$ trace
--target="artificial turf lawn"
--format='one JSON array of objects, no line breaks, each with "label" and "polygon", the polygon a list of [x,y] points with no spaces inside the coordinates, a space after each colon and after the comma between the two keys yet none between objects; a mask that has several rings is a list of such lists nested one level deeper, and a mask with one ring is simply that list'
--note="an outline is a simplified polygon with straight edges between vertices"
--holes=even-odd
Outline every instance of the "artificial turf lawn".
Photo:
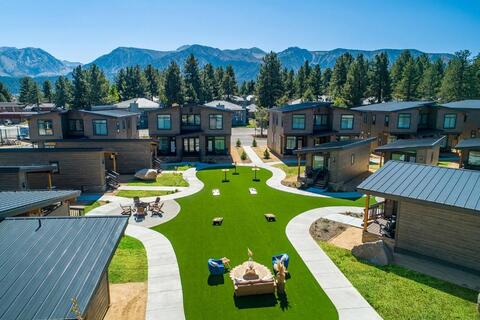
[{"label": "artificial turf lawn", "polygon": [[124,236],[121,240],[119,245],[110,264],[108,275],[110,283],[143,282],[147,281],[147,261],[146,252],[142,243],[142,242],[132,237]]},{"label": "artificial turf lawn", "polygon": [[350,281],[385,320],[398,320],[421,319],[429,320],[454,319],[477,319],[476,302],[477,292],[459,286],[418,273],[396,265],[382,266],[376,266],[357,260],[349,250],[336,247],[328,243],[319,241],[322,248]]},{"label": "artificial turf lawn", "polygon": [[[269,171],[262,169],[257,174],[259,181],[253,182],[251,167],[237,167],[239,175],[228,174],[229,182],[222,183],[223,173],[219,170],[206,170],[196,173],[205,185],[202,191],[191,196],[177,200],[181,206],[180,214],[171,221],[154,228],[170,240],[174,248],[180,268],[185,311],[187,319],[338,319],[337,311],[311,274],[286,237],[285,230],[287,223],[295,216],[310,209],[325,206],[354,205],[361,206],[365,203],[363,199],[355,201],[327,198],[311,197],[282,192],[266,186],[265,181],[272,175]],[[271,268],[271,255],[287,252],[290,256],[289,270],[291,277],[286,284],[286,298],[278,299],[271,296],[255,296],[234,298],[234,291],[232,282],[227,274],[220,278],[210,277],[207,266],[208,258],[228,257],[233,267],[247,260],[247,247],[254,252],[254,260]],[[212,226],[212,218],[217,216],[225,217],[221,227]],[[264,217],[264,213],[275,213],[278,221],[267,223]],[[221,195],[215,198],[210,191],[215,188],[220,189]],[[256,187],[258,195],[249,195],[248,187]]]},{"label": "artificial turf lawn", "polygon": [[161,196],[171,194],[175,192],[171,191],[160,191],[154,190],[156,191],[148,190],[120,190],[115,196],[128,198],[141,197],[150,197]]},{"label": "artificial turf lawn", "polygon": [[158,175],[155,181],[148,181],[136,180],[132,181],[127,184],[129,186],[170,186],[187,187],[188,183],[184,180],[182,174],[180,173],[160,173],[162,174]]}]

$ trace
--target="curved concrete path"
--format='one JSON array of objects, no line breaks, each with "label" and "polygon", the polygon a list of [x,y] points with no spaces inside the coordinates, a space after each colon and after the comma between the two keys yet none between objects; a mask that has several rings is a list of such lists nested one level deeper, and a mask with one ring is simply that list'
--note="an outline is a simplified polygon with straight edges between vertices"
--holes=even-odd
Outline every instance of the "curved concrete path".
[{"label": "curved concrete path", "polygon": [[333,214],[337,214],[348,211],[356,211],[359,207],[353,207],[341,206],[339,207],[326,207],[309,210],[295,217],[287,224],[286,231],[287,237],[307,266],[319,284],[328,296],[337,309],[340,320],[382,320],[380,316],[360,294],[310,235],[309,231],[310,227],[316,220]]},{"label": "curved concrete path", "polygon": [[168,319],[171,320],[184,320],[183,296],[179,269],[175,253],[169,240],[160,233],[144,227],[129,224],[126,229],[125,235],[134,237],[142,242],[146,251],[148,262],[148,291],[146,309],[146,320]]}]

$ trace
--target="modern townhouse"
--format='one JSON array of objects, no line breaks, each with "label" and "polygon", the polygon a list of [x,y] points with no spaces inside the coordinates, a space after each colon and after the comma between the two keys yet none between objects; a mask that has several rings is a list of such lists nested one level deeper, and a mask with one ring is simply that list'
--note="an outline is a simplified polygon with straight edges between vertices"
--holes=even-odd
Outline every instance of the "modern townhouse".
[{"label": "modern townhouse", "polygon": [[456,143],[464,139],[475,138],[480,137],[480,100],[463,100],[438,105],[444,111],[439,115],[439,119],[444,125],[444,131],[448,138],[448,146],[455,147]]},{"label": "modern townhouse", "polygon": [[247,124],[248,116],[248,112],[247,108],[231,102],[223,100],[215,100],[205,104],[206,106],[222,108],[232,111],[232,126],[243,126]]},{"label": "modern townhouse", "polygon": [[199,105],[191,105],[181,106],[176,105],[149,112],[149,131],[150,135],[158,144],[157,154],[164,160],[169,161],[215,161],[230,160],[231,129],[232,125],[232,112],[222,107]]},{"label": "modern townhouse", "polygon": [[362,118],[362,113],[352,109],[333,107],[330,102],[305,102],[296,104],[286,105],[269,110],[269,126],[267,144],[270,150],[280,156],[291,155],[296,150],[309,147],[314,147],[324,143],[336,140],[350,140],[362,137],[364,133]]}]

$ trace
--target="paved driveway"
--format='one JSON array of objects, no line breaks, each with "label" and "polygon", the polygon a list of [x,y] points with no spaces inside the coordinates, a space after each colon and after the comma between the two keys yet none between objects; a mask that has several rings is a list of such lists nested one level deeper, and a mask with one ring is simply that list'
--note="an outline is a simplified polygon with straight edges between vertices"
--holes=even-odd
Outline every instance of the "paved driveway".
[{"label": "paved driveway", "polygon": [[[255,128],[237,127],[233,127],[232,130],[232,136],[231,141],[232,145],[235,145],[238,138],[242,143],[242,145],[249,146],[251,146],[255,132]],[[257,138],[257,144],[260,146],[266,146],[267,140],[266,142],[266,138]],[[260,129],[256,128],[258,129],[256,131],[258,135],[260,133]],[[267,132],[268,131],[264,130],[264,134],[266,137]]]}]

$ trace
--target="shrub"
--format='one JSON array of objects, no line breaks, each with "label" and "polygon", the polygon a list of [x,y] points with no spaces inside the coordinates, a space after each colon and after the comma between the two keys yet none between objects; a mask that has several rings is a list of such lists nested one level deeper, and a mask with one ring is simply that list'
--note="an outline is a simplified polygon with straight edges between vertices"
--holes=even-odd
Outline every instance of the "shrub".
[{"label": "shrub", "polygon": [[243,151],[241,155],[241,160],[244,161],[247,159],[247,155],[245,151]]},{"label": "shrub", "polygon": [[270,159],[270,154],[268,150],[268,148],[266,148],[263,154],[264,155],[264,159]]},{"label": "shrub", "polygon": [[237,139],[236,144],[236,146],[237,148],[241,147],[241,143],[240,139]]},{"label": "shrub", "polygon": [[252,147],[257,147],[257,143],[255,137],[252,142]]}]

